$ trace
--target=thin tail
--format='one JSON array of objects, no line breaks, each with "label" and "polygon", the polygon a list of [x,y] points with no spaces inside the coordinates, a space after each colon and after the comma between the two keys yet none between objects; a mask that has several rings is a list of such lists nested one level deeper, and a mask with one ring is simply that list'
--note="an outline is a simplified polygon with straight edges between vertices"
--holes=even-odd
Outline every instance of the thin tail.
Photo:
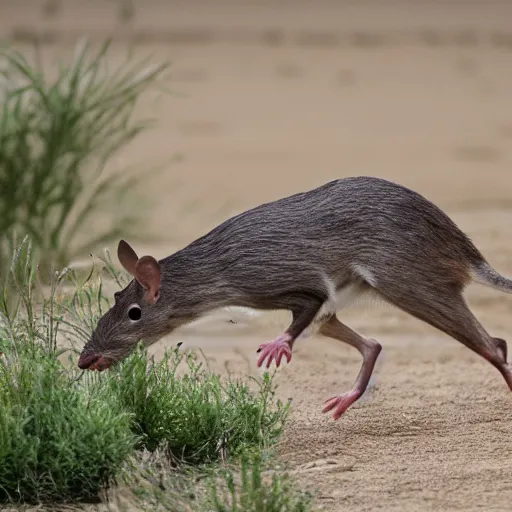
[{"label": "thin tail", "polygon": [[507,293],[512,293],[512,280],[503,276],[491,267],[487,262],[483,261],[476,265],[474,265],[472,269],[473,273],[473,279],[478,283],[489,286]]}]

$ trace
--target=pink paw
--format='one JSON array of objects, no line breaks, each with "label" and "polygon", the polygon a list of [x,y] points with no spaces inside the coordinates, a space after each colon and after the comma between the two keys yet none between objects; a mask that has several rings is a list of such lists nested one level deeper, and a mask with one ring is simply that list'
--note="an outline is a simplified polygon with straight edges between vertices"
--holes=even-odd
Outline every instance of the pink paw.
[{"label": "pink paw", "polygon": [[258,349],[257,352],[261,354],[257,362],[259,368],[267,358],[266,368],[270,367],[271,362],[275,359],[276,363],[276,367],[279,367],[283,356],[285,356],[289,364],[292,354],[290,345],[291,339],[290,335],[284,334],[278,337],[273,341],[262,344]]},{"label": "pink paw", "polygon": [[322,411],[324,413],[334,410],[333,415],[334,420],[339,419],[344,412],[354,403],[360,398],[361,394],[356,389],[347,393],[328,399],[325,403],[325,405]]}]

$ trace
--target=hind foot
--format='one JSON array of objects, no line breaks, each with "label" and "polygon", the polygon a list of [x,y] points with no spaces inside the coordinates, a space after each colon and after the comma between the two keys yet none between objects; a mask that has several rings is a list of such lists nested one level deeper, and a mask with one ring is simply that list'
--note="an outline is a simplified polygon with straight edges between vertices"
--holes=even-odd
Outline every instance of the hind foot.
[{"label": "hind foot", "polygon": [[360,391],[356,389],[351,391],[331,398],[326,401],[322,412],[326,413],[333,410],[333,417],[335,421],[340,418],[350,406],[354,404],[362,395]]}]

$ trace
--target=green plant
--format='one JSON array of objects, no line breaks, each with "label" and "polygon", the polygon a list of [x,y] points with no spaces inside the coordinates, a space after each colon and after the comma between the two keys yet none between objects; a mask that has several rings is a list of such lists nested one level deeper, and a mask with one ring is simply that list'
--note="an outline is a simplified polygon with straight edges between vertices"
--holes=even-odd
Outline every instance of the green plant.
[{"label": "green plant", "polygon": [[273,470],[266,470],[259,454],[243,455],[239,469],[226,468],[220,471],[220,478],[211,479],[209,497],[204,508],[210,512],[306,512],[312,509],[314,497],[311,493],[299,490],[292,482],[288,474]]},{"label": "green plant", "polygon": [[101,488],[109,485],[120,470],[127,456],[132,453],[135,440],[130,430],[130,416],[118,408],[115,400],[105,393],[90,397],[68,378],[60,363],[42,350],[28,350],[24,348],[15,356],[7,352],[0,363],[0,502],[11,501],[36,502],[54,500],[86,499],[96,496]]},{"label": "green plant", "polygon": [[248,451],[228,465],[200,467],[192,466],[176,468],[171,465],[165,453],[158,450],[152,454],[144,451],[137,455],[123,479],[123,484],[129,488],[133,497],[131,501],[135,507],[141,510],[171,510],[175,512],[308,512],[314,510],[316,492],[299,489],[286,469],[277,465],[271,452],[264,450],[260,452],[254,450]]},{"label": "green plant", "polygon": [[12,258],[9,286],[16,289],[19,299],[13,308],[0,308],[0,435],[0,502],[33,502],[90,498],[111,483],[132,451],[136,440],[131,431],[131,417],[119,407],[116,398],[101,390],[94,395],[87,394],[82,384],[66,371],[57,357],[62,353],[57,344],[59,318],[53,314],[56,300],[55,287],[48,298],[38,305],[35,299],[36,274],[30,244],[26,238]]},{"label": "green plant", "polygon": [[289,407],[275,400],[275,391],[270,376],[266,375],[253,393],[246,383],[224,379],[212,373],[198,361],[195,353],[182,354],[179,349],[166,353],[162,361],[148,361],[146,348],[142,348],[112,371],[113,376],[106,383],[111,389],[111,393],[117,395],[124,409],[132,414],[134,432],[140,439],[139,447],[153,450],[162,446],[178,461],[193,464],[207,463],[242,453],[248,448],[271,446],[281,434]]},{"label": "green plant", "polygon": [[207,474],[202,468],[181,466],[176,468],[169,459],[168,454],[163,450],[156,450],[152,452],[143,450],[137,452],[128,463],[120,479],[120,486],[115,492],[123,493],[125,501],[128,496],[131,506],[130,510],[170,510],[174,512],[197,512],[199,504],[205,493],[205,485],[200,482],[207,480]]},{"label": "green plant", "polygon": [[[142,344],[134,354],[96,379],[89,379],[92,386],[107,386],[112,394],[117,396],[124,409],[133,415],[133,431],[140,439],[138,447],[152,451],[163,446],[177,461],[195,464],[214,461],[227,455],[234,456],[240,454],[248,447],[272,445],[281,434],[288,414],[289,406],[276,399],[272,378],[266,373],[261,380],[253,379],[255,391],[243,382],[225,379],[209,371],[203,363],[198,362],[197,354],[193,352],[185,353],[178,349],[167,352],[161,361],[149,360],[147,351]],[[65,331],[74,343],[83,343],[87,341],[99,317],[108,309],[110,302],[103,293],[105,283],[123,287],[127,281],[126,273],[115,271],[108,253],[101,259],[102,271],[94,277],[92,272],[82,285],[77,284],[73,296],[59,304]]]},{"label": "green plant", "polygon": [[[42,286],[37,278],[37,267],[31,244],[26,236],[14,254],[3,298],[15,291],[16,300],[8,307],[0,307],[0,501],[42,502],[85,499],[93,496],[116,480],[130,481],[131,490],[139,489],[142,501],[147,504],[172,503],[172,507],[183,506],[183,510],[194,510],[193,481],[202,471],[209,471],[220,460],[234,460],[248,451],[272,447],[282,431],[289,407],[276,400],[272,379],[267,373],[253,391],[245,383],[215,376],[194,354],[173,350],[158,362],[149,359],[146,349],[142,346],[126,360],[105,373],[80,372],[72,358],[70,367],[60,362],[67,351],[65,337],[86,340],[98,317],[110,305],[103,286],[113,283],[122,286],[127,278],[112,267],[108,254],[81,284],[72,270],[57,273],[49,287]],[[155,481],[162,463],[169,466],[166,489]],[[157,463],[148,464],[144,454]]]},{"label": "green plant", "polygon": [[[42,278],[47,279],[49,268],[62,268],[77,256],[81,256],[121,235],[138,235],[136,219],[130,207],[130,195],[144,173],[138,172],[135,177],[123,169],[104,171],[114,156],[150,125],[145,121],[133,121],[133,113],[140,95],[162,79],[167,63],[151,65],[146,60],[134,62],[129,58],[116,68],[109,69],[108,43],[95,50],[88,42],[78,44],[72,63],[59,67],[56,79],[50,80],[36,65],[32,65],[21,53],[9,48],[0,52],[0,61],[6,64],[0,75],[0,218],[0,262],[5,262],[16,245],[15,233],[28,234],[38,252]],[[100,220],[104,230],[91,237],[80,236],[87,224]],[[0,278],[7,270],[0,265]]]}]

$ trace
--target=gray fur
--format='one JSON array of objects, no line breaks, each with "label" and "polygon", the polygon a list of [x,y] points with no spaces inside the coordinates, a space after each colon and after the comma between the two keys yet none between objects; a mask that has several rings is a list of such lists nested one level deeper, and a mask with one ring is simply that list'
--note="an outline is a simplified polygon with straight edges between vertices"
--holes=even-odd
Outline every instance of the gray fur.
[{"label": "gray fur", "polygon": [[[142,337],[148,345],[180,325],[191,321],[213,309],[228,306],[240,306],[266,310],[281,309],[292,311],[293,320],[288,332],[294,339],[315,320],[323,305],[332,298],[333,293],[355,284],[362,290],[368,290],[405,311],[444,331],[485,357],[504,373],[502,340],[491,338],[470,312],[461,296],[464,289],[476,275],[483,282],[511,292],[512,283],[493,271],[477,248],[446,214],[418,193],[385,180],[371,177],[353,177],[333,181],[314,189],[259,206],[231,218],[178,252],[160,261],[162,280],[160,300],[154,305],[144,304],[141,285],[135,280],[117,295],[116,304],[101,319],[91,340],[84,349],[87,354],[97,351],[115,361],[125,358]],[[142,320],[134,325],[127,319],[126,309],[132,303],[139,303],[142,309]],[[324,321],[335,313],[327,312]]]},{"label": "gray fur", "polygon": [[481,261],[473,266],[473,279],[481,284],[486,285],[507,293],[512,293],[512,280],[501,275],[495,270],[485,261]]}]

